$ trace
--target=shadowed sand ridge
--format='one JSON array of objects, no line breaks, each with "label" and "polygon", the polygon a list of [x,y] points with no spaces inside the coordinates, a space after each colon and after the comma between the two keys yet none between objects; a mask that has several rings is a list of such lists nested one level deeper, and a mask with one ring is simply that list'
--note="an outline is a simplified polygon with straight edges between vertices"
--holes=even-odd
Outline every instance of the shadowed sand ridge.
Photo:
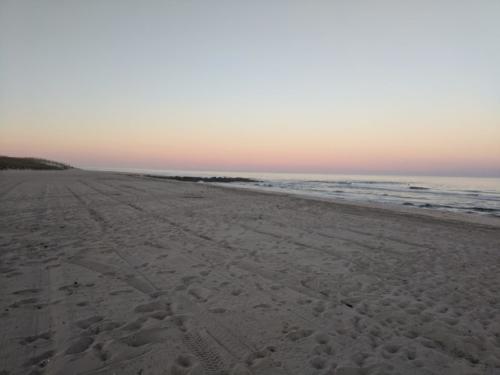
[{"label": "shadowed sand ridge", "polygon": [[63,172],[0,172],[0,374],[44,373],[49,374],[297,374],[361,374],[498,374],[500,370],[500,230],[496,218],[490,225],[466,222],[449,214],[421,215],[358,205],[339,204],[193,183],[115,174],[71,170]]}]

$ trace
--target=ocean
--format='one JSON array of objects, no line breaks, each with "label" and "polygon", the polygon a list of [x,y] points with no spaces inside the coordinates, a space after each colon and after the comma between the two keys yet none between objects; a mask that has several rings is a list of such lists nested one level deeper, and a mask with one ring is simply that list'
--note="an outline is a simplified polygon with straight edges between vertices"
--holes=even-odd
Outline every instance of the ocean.
[{"label": "ocean", "polygon": [[105,169],[111,171],[158,175],[198,176],[205,177],[217,176],[234,177],[244,177],[258,180],[258,182],[240,183],[231,183],[231,186],[304,195],[316,197],[357,202],[384,203],[416,207],[424,209],[434,209],[472,214],[491,215],[500,217],[500,178],[458,177],[362,175],[318,174],[276,173],[205,171],[159,170],[132,169]]}]

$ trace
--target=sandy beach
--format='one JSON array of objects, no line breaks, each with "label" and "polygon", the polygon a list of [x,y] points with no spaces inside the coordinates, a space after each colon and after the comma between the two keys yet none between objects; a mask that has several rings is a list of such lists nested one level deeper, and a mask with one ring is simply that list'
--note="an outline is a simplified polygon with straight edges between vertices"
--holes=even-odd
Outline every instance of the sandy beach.
[{"label": "sandy beach", "polygon": [[161,180],[129,175],[72,170],[57,172],[0,172],[0,374],[153,374],[172,375],[229,374],[360,375],[375,374],[500,375],[500,220],[493,218],[475,222],[451,214],[404,212],[381,208],[336,203],[187,182]]}]

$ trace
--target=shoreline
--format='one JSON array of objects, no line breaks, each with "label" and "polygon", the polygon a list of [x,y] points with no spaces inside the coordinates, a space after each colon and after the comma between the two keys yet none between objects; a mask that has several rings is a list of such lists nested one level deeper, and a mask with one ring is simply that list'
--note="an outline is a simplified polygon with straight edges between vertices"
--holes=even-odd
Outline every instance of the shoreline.
[{"label": "shoreline", "polygon": [[390,211],[405,214],[431,217],[438,220],[452,220],[494,227],[500,227],[500,217],[486,214],[470,213],[463,213],[441,210],[434,208],[424,208],[413,206],[407,206],[393,203],[377,202],[366,202],[326,197],[314,196],[306,194],[274,191],[250,187],[245,187],[230,185],[212,184],[222,188],[248,190],[257,193],[272,194],[287,196],[292,198],[296,197],[301,199],[331,203],[336,205],[355,206],[355,207]]},{"label": "shoreline", "polygon": [[[500,201],[500,179],[496,177],[481,177],[480,180],[487,180],[496,181],[497,185],[482,182],[484,191],[479,190],[479,185],[473,189],[464,181],[457,184],[456,180],[463,180],[470,179],[470,177],[407,176],[371,175],[351,175],[335,174],[329,175],[274,173],[239,172],[209,171],[168,171],[140,170],[121,171],[105,170],[93,170],[114,173],[121,173],[146,176],[163,179],[174,179],[197,182],[218,183],[235,183],[235,187],[260,191],[276,192],[316,199],[380,207],[389,207],[393,209],[407,208],[428,211],[428,210],[470,216],[491,217],[495,219],[500,219],[500,206],[496,203]],[[314,186],[296,188],[279,186],[283,183],[328,184],[362,184],[356,188],[364,191],[353,193],[343,190],[342,185],[338,186],[337,190],[322,189]],[[406,185],[407,190],[403,189],[399,190],[388,189],[388,194],[379,194],[376,199],[367,197],[373,193],[367,188],[365,184],[381,184],[374,191],[387,189],[384,184]],[[485,195],[478,202],[466,201],[480,194]],[[262,183],[262,186],[252,185],[236,185],[240,182]],[[455,194],[455,201],[451,203],[445,199],[450,194]],[[446,178],[456,181],[447,186],[439,186],[446,183]],[[427,192],[427,197],[417,196],[414,192]],[[403,199],[397,194],[414,194]],[[437,195],[443,195],[439,201],[432,198]],[[486,223],[488,219],[471,220]],[[425,181],[414,180],[420,178],[431,180]],[[438,179],[439,185],[432,185],[438,183],[432,179]],[[285,179],[275,179],[278,175]],[[338,193],[347,193],[344,197]],[[315,179],[326,177],[330,179]],[[317,191],[307,191],[312,189]]]},{"label": "shoreline", "polygon": [[[393,203],[360,201],[330,197],[325,197],[297,192],[289,192],[273,190],[251,186],[240,186],[232,184],[232,180],[227,183],[207,182],[205,183],[222,188],[237,189],[259,193],[292,197],[309,200],[325,202],[334,204],[369,208],[393,211],[404,214],[419,215],[430,217],[440,220],[452,220],[495,227],[500,227],[500,217],[492,215],[475,213],[465,213],[442,210],[435,208],[426,208]],[[113,173],[129,175],[135,177],[148,178],[158,178],[155,176],[138,173],[122,172],[97,172],[102,173]],[[185,182],[198,183],[193,181],[177,181],[180,182]],[[238,177],[231,177],[230,179],[235,178],[237,183]],[[177,180],[171,178],[166,180]],[[163,177],[158,177],[159,180]]]}]

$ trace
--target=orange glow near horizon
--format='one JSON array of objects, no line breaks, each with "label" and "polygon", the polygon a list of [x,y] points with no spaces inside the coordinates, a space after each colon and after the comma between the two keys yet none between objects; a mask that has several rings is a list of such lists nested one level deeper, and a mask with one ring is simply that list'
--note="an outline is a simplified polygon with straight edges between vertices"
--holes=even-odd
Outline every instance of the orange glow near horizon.
[{"label": "orange glow near horizon", "polygon": [[61,130],[55,131],[43,126],[35,127],[24,126],[25,131],[18,131],[15,127],[4,131],[0,143],[2,153],[10,155],[30,155],[55,159],[82,167],[121,167],[163,169],[240,170],[268,171],[327,172],[400,173],[404,171],[410,173],[434,173],[449,170],[453,174],[465,169],[497,170],[500,163],[500,153],[497,141],[500,137],[500,130],[492,126],[484,128],[488,131],[455,134],[452,129],[441,126],[430,133],[415,126],[402,127],[359,124],[343,127],[330,126],[326,122],[304,130],[299,126],[268,125],[259,122],[255,128],[241,127],[219,123],[210,127],[193,126],[177,127],[155,125],[143,131],[139,128],[112,126],[105,127],[88,125],[66,130],[63,126],[50,128]]}]

